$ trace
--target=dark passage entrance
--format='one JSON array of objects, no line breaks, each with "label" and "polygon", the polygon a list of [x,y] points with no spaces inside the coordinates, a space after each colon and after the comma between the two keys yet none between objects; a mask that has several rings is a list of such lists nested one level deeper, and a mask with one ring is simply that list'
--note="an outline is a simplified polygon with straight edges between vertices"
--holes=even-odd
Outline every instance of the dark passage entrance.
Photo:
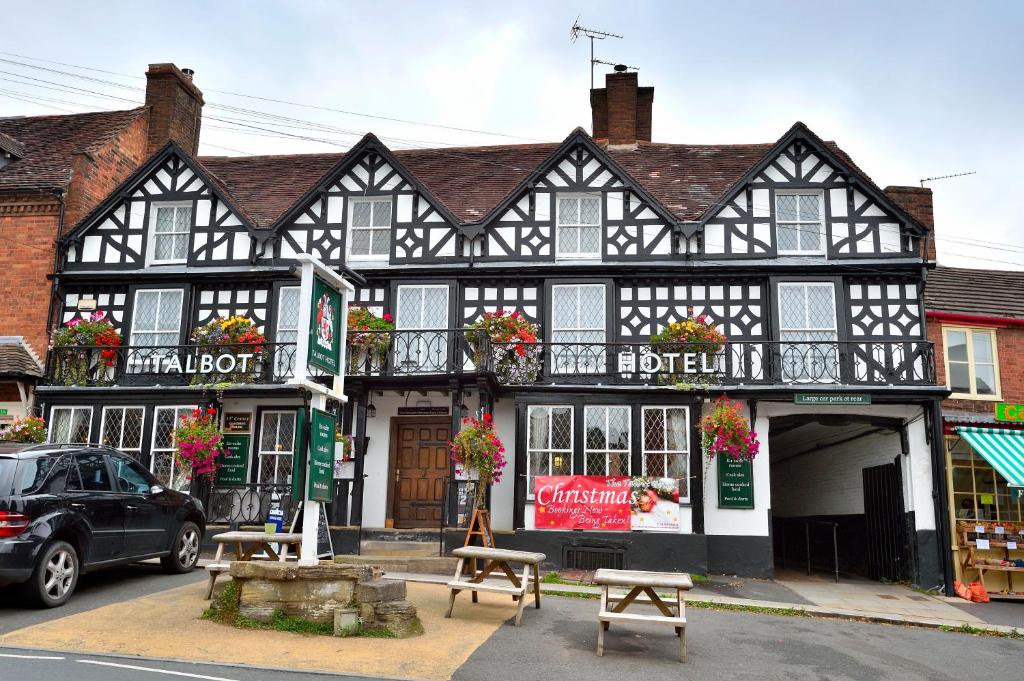
[{"label": "dark passage entrance", "polygon": [[863,468],[863,479],[868,577],[875,580],[902,581],[910,578],[910,568],[908,558],[901,471],[898,458],[895,463]]}]

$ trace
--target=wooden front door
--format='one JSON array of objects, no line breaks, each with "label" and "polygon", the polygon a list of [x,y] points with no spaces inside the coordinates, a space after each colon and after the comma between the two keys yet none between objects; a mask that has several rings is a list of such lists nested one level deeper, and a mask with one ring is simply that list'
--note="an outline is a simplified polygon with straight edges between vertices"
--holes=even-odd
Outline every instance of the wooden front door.
[{"label": "wooden front door", "polygon": [[394,440],[394,527],[401,528],[440,527],[443,510],[445,485],[449,474],[449,458],[450,422],[446,419],[397,420],[393,429]]}]

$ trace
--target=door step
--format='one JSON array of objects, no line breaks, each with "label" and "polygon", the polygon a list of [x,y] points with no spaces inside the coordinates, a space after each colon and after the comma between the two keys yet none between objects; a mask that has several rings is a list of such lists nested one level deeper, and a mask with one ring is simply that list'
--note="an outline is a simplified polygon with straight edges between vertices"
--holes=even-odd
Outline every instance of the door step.
[{"label": "door step", "polygon": [[363,540],[360,544],[360,554],[387,557],[435,557],[439,555],[440,546],[438,541],[435,539],[431,541],[389,540]]},{"label": "door step", "polygon": [[380,566],[386,573],[408,573],[423,574],[452,575],[457,565],[458,559],[451,557],[440,557],[436,555],[436,545],[435,552],[432,556],[395,556],[373,555],[339,555],[334,558],[335,562],[353,564]]}]

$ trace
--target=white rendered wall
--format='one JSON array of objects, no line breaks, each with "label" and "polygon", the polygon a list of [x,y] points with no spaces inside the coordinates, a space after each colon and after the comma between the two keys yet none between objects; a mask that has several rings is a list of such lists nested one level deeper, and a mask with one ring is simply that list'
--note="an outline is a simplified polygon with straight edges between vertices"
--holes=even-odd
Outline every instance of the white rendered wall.
[{"label": "white rendered wall", "polygon": [[[755,507],[751,509],[718,509],[718,474],[717,461],[705,466],[706,472],[704,484],[705,535],[769,536],[768,510],[771,505],[770,478],[767,437],[768,429],[768,419],[763,409],[763,404],[759,404],[756,423],[754,429],[758,434],[760,442],[760,450],[752,465]],[[713,411],[712,402],[703,404],[702,418]],[[743,415],[750,419],[749,405],[743,402]],[[700,446],[699,442],[694,445]]]},{"label": "white rendered wall", "polygon": [[514,496],[516,476],[515,463],[516,439],[515,406],[513,399],[505,399],[495,404],[493,414],[496,431],[506,450],[505,456],[508,462],[502,473],[502,477],[499,483],[492,485],[491,498],[491,522],[493,530],[514,530]]}]

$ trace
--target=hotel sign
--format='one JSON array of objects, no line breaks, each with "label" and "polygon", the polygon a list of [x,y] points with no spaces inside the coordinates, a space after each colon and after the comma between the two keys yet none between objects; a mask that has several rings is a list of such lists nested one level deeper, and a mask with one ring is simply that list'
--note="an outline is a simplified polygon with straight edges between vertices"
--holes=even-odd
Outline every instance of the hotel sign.
[{"label": "hotel sign", "polygon": [[256,353],[222,354],[209,353],[181,355],[172,351],[166,354],[154,354],[148,357],[132,358],[131,365],[133,372],[145,373],[147,369],[151,373],[182,374],[229,374],[237,372],[245,373],[253,371],[257,368]]},{"label": "hotel sign", "polygon": [[1024,404],[1017,404],[997,403],[995,406],[995,420],[1005,422],[1024,422]]},{"label": "hotel sign", "polygon": [[693,352],[680,353],[676,352],[664,352],[658,353],[647,351],[638,352],[619,352],[618,357],[618,370],[620,374],[632,374],[636,373],[649,374],[659,373],[663,371],[672,374],[710,374],[719,372],[716,357],[707,353]]},{"label": "hotel sign", "polygon": [[341,365],[341,319],[343,314],[341,293],[329,285],[318,276],[313,276],[311,311],[307,364],[321,369],[335,376],[339,374]]}]

